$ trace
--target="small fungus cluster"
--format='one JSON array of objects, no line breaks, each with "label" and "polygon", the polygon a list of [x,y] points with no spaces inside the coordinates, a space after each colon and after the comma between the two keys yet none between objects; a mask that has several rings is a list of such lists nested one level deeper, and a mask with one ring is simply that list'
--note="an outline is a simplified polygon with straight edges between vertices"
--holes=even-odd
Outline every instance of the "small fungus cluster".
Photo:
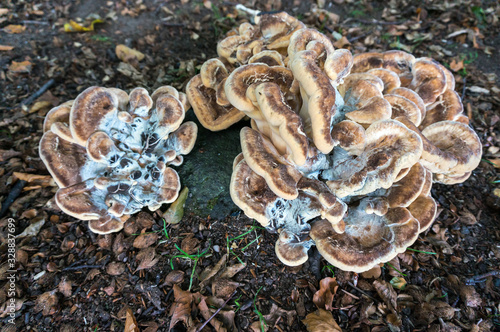
[{"label": "small fungus cluster", "polygon": [[347,49],[335,49],[327,37],[282,12],[257,16],[255,26],[245,23],[217,45],[218,58],[207,61],[187,86],[187,96],[202,125],[211,130],[223,130],[246,116],[251,119],[251,127],[242,128],[240,137],[242,152],[234,161],[230,192],[233,200],[247,215],[279,235],[276,245],[276,254],[285,265],[296,266],[308,260],[308,250],[313,244],[328,262],[343,270],[362,272],[393,258],[415,242],[419,234],[430,227],[436,216],[437,204],[431,196],[432,182],[451,184],[464,182],[480,162],[481,144],[477,135],[468,125],[468,118],[464,115],[461,100],[455,90],[454,76],[445,68],[431,58],[418,58],[401,51],[359,54],[353,57]]},{"label": "small fungus cluster", "polygon": [[172,203],[177,197],[181,186],[178,174],[169,165],[178,166],[183,162],[183,156],[192,150],[197,136],[197,125],[192,122],[182,123],[189,105],[186,96],[170,86],[165,86],[158,89],[151,95],[143,88],[136,88],[128,94],[122,90],[114,88],[91,87],[82,92],[75,100],[67,102],[49,111],[43,125],[44,134],[39,145],[40,156],[59,187],[55,197],[57,205],[66,213],[81,220],[89,220],[89,227],[94,233],[103,234],[119,231],[130,215],[139,211],[146,206],[153,211],[165,203]]}]

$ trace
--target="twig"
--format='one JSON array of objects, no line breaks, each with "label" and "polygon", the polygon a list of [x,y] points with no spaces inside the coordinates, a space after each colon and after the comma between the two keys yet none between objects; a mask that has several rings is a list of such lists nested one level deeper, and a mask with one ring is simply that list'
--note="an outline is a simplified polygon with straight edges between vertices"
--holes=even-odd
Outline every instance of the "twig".
[{"label": "twig", "polygon": [[229,298],[225,301],[221,307],[217,309],[211,317],[202,324],[202,326],[197,329],[196,332],[201,332],[206,325],[215,317],[236,293],[236,291],[234,291]]},{"label": "twig", "polygon": [[464,77],[463,82],[463,88],[462,93],[461,100],[463,103],[464,97],[465,99],[466,89],[466,77]]},{"label": "twig", "polygon": [[481,281],[482,280],[487,278],[491,276],[500,277],[500,270],[496,270],[488,272],[487,273],[475,276],[466,280],[465,283],[467,285],[473,285]]},{"label": "twig", "polygon": [[82,266],[68,267],[64,268],[62,271],[71,271],[83,269],[92,268],[102,268],[105,266],[101,265],[80,265]]},{"label": "twig", "polygon": [[31,104],[33,101],[39,97],[51,87],[55,82],[55,80],[53,79],[51,79],[46,83],[37,91],[32,95],[21,102],[19,106],[22,107],[22,106]]},{"label": "twig", "polygon": [[416,24],[421,23],[421,21],[415,22],[400,21],[390,22],[374,20],[366,20],[354,18],[351,18],[346,20],[342,23],[346,23],[346,22],[351,20],[364,24],[383,25],[392,25],[411,24]]},{"label": "twig", "polygon": [[348,285],[355,289],[366,296],[375,301],[377,301],[376,299],[362,290],[360,289],[350,282],[348,282]]},{"label": "twig", "polygon": [[181,23],[171,23],[163,22],[163,26],[168,27],[181,27],[179,28],[185,27],[185,24]]},{"label": "twig", "polygon": [[25,20],[21,22],[24,24],[28,24],[41,25],[49,25],[49,23],[44,21],[37,21],[29,20]]},{"label": "twig", "polygon": [[22,191],[27,182],[23,180],[18,180],[15,184],[10,192],[2,204],[2,206],[0,212],[0,218],[4,216],[7,212],[9,208],[12,204],[15,201]]}]

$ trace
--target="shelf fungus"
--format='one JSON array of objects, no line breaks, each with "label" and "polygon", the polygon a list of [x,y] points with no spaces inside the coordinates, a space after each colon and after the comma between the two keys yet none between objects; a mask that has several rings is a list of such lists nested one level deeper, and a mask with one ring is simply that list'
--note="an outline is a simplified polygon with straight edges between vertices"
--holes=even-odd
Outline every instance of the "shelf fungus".
[{"label": "shelf fungus", "polygon": [[124,91],[114,88],[91,87],[82,92],[74,101],[65,103],[53,109],[48,113],[44,123],[44,133],[39,146],[40,156],[59,187],[55,197],[57,205],[66,213],[76,218],[89,221],[89,226],[92,231],[99,234],[106,234],[121,230],[125,221],[133,214],[147,206],[152,212],[165,203],[171,203],[177,198],[181,186],[179,177],[176,171],[170,167],[182,164],[184,155],[188,154],[193,148],[197,134],[197,125],[191,121],[182,124],[188,104],[186,96],[170,86],[159,87],[151,96],[142,88],[136,88],[128,94]]},{"label": "shelf fungus", "polygon": [[[455,88],[454,75],[443,66],[431,58],[416,58],[403,50],[353,55],[347,50],[334,48],[328,37],[313,29],[309,29],[281,13],[264,15],[257,25],[244,24],[219,44],[218,53],[228,64],[221,73],[217,89],[224,89],[225,107],[233,107],[250,118],[250,127],[242,128],[240,136],[242,153],[235,157],[230,189],[232,199],[248,217],[255,219],[270,231],[279,234],[275,247],[277,257],[286,265],[295,266],[306,262],[309,248],[315,245],[326,260],[342,270],[361,272],[392,259],[416,241],[418,234],[428,229],[436,218],[437,204],[430,194],[433,182],[452,184],[465,181],[479,164],[482,148],[479,138],[471,127]],[[263,22],[274,22],[278,17],[282,22],[273,29],[263,29]]]}]

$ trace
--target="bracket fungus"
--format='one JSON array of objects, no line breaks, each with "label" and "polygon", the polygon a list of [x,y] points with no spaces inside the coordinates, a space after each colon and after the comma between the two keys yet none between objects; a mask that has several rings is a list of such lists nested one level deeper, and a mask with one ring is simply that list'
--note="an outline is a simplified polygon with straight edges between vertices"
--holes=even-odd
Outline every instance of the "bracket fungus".
[{"label": "bracket fungus", "polygon": [[177,166],[182,163],[184,155],[192,151],[197,135],[197,125],[193,122],[182,123],[188,106],[186,96],[170,86],[165,86],[158,89],[150,96],[144,88],[136,88],[128,94],[124,91],[114,88],[91,87],[82,92],[75,100],[63,104],[51,110],[47,115],[44,122],[44,133],[39,146],[39,153],[48,170],[60,188],[56,194],[56,203],[65,213],[82,220],[89,220],[89,226],[92,231],[99,234],[106,234],[121,230],[128,217],[146,206],[153,211],[165,203],[171,203],[177,198],[180,188],[180,180],[176,171],[168,166]]},{"label": "bracket fungus", "polygon": [[232,199],[248,217],[255,219],[270,231],[279,233],[275,253],[284,264],[294,266],[306,262],[309,248],[315,245],[327,261],[344,270],[362,272],[391,259],[414,243],[419,233],[428,229],[436,217],[437,205],[431,195],[432,182],[450,184],[464,182],[479,163],[482,149],[479,138],[469,126],[458,94],[454,91],[455,81],[452,73],[431,58],[416,58],[403,50],[353,55],[346,49],[335,49],[328,37],[313,29],[309,29],[284,13],[269,13],[257,16],[256,25],[245,23],[218,44],[219,60],[209,60],[202,68],[213,63],[226,63],[215,83],[205,84],[213,87],[217,96],[224,95],[224,107],[232,107],[250,118],[251,128],[245,127],[241,131],[242,154],[235,157],[230,190]]}]

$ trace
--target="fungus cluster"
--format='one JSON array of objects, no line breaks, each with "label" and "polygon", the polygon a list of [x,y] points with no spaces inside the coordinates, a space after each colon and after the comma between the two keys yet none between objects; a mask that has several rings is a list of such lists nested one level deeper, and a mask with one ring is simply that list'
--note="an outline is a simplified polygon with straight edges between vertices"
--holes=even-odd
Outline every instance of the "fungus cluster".
[{"label": "fungus cluster", "polygon": [[119,231],[130,215],[139,211],[146,206],[153,211],[165,203],[171,203],[177,198],[180,188],[180,180],[177,172],[170,167],[182,164],[184,155],[192,151],[197,135],[197,125],[193,122],[183,123],[186,110],[189,106],[186,96],[170,86],[166,86],[158,88],[151,96],[144,88],[136,88],[128,94],[122,90],[114,88],[91,87],[82,92],[74,101],[69,101],[49,111],[43,125],[44,134],[39,145],[40,156],[59,187],[55,197],[57,205],[66,213],[76,218],[89,221],[89,227],[94,233],[103,234]]},{"label": "fungus cluster", "polygon": [[201,123],[210,130],[221,130],[246,116],[251,119],[251,127],[241,129],[242,153],[235,158],[230,190],[233,201],[249,216],[279,235],[276,245],[276,254],[285,265],[296,266],[308,260],[308,249],[314,244],[326,260],[338,268],[349,271],[362,272],[391,259],[414,243],[419,233],[429,228],[436,216],[437,204],[431,196],[432,182],[451,184],[465,181],[480,161],[481,145],[478,136],[469,126],[459,97],[455,91],[454,77],[446,68],[429,58],[418,58],[401,51],[362,54],[353,57],[347,49],[335,49],[328,38],[314,29],[310,29],[286,13],[258,15],[255,26],[245,23],[217,45],[218,58],[208,60],[187,87],[187,96]]}]

